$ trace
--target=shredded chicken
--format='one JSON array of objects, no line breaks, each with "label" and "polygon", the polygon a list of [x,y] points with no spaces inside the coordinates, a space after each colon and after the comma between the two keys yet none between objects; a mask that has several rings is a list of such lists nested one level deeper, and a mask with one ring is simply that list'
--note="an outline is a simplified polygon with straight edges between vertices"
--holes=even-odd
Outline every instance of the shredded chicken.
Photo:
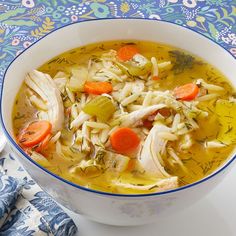
[{"label": "shredded chicken", "polygon": [[116,186],[128,189],[131,189],[141,191],[148,191],[155,190],[155,192],[159,192],[168,190],[173,189],[178,187],[178,178],[174,176],[175,177],[171,177],[162,179],[158,179],[156,183],[154,184],[144,185],[142,186],[129,183],[124,183],[116,181],[113,182]]},{"label": "shredded chicken", "polygon": [[47,104],[47,111],[42,111],[42,112],[47,114],[46,116],[52,125],[52,129],[54,133],[62,129],[63,128],[64,118],[64,108],[62,100],[59,89],[57,87],[51,77],[47,74],[45,74],[36,70],[31,71],[33,72],[28,73],[26,77],[25,82],[29,88],[33,90],[42,100],[44,102]]},{"label": "shredded chicken", "polygon": [[145,107],[139,110],[135,111],[132,112],[128,114],[121,117],[121,126],[125,126],[129,127],[131,126],[135,126],[139,120],[146,118],[146,117],[159,109],[166,107],[166,105],[164,104],[157,104],[159,105],[148,106],[150,107]]},{"label": "shredded chicken", "polygon": [[164,163],[161,156],[161,152],[163,148],[166,144],[166,140],[161,136],[158,136],[159,132],[170,132],[170,128],[166,126],[161,124],[157,124],[152,128],[147,137],[143,145],[143,148],[140,154],[139,161],[141,165],[147,173],[151,173],[150,174],[159,178],[167,178],[171,176],[166,172],[166,171],[164,167]]}]

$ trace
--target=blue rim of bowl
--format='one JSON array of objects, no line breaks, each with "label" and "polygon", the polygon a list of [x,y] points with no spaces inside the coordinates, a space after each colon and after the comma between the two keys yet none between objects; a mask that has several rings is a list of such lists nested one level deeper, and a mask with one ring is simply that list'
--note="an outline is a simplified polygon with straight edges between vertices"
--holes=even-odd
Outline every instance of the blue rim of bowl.
[{"label": "blue rim of bowl", "polygon": [[78,22],[71,23],[60,27],[52,31],[35,42],[13,59],[13,60],[7,67],[3,76],[1,91],[0,98],[0,123],[6,136],[13,146],[28,160],[42,170],[53,177],[71,186],[87,192],[94,193],[101,195],[117,197],[137,198],[142,197],[155,196],[159,196],[177,192],[188,189],[192,187],[196,186],[211,179],[227,168],[231,164],[236,160],[236,154],[229,160],[219,169],[208,176],[198,181],[191,184],[187,185],[174,189],[166,191],[147,194],[119,194],[99,191],[91,189],[78,185],[60,177],[41,166],[36,162],[32,160],[29,156],[25,154],[12,137],[8,132],[5,126],[2,115],[2,97],[5,78],[6,74],[10,67],[13,62],[22,54],[41,40],[51,34],[63,28],[68,27],[75,24],[80,24],[92,21],[118,20],[129,20],[156,21],[163,22],[175,25],[184,28],[204,37],[211,41],[212,43],[216,44],[223,49],[235,59],[235,57],[226,49],[218,43],[212,39],[192,29],[182,25],[176,24],[176,23],[164,20],[153,19],[145,18],[137,18],[105,18],[86,20]]}]

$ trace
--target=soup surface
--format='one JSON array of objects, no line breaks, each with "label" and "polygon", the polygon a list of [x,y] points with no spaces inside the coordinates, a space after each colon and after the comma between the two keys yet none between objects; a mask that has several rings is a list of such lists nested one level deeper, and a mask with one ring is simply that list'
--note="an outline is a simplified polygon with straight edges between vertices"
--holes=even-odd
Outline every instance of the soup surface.
[{"label": "soup surface", "polygon": [[13,111],[13,123],[16,140],[22,148],[34,160],[55,174],[75,183],[93,189],[108,192],[131,194],[140,193],[148,193],[168,190],[192,183],[210,174],[225,162],[235,147],[236,139],[236,106],[235,91],[227,79],[215,68],[201,59],[174,47],[152,42],[126,41],[115,41],[95,44],[73,49],[54,58],[36,70],[28,73],[16,99]]}]

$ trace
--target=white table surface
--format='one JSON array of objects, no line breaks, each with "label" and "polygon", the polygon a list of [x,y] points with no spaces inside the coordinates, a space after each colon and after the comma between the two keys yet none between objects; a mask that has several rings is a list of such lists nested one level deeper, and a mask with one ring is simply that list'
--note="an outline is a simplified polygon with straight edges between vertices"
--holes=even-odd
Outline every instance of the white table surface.
[{"label": "white table surface", "polygon": [[67,211],[69,215],[73,218],[79,230],[78,236],[116,236],[120,235],[125,236],[236,236],[236,164],[234,167],[225,179],[207,196],[202,200],[201,200],[193,206],[175,215],[164,219],[164,218],[153,224],[143,226],[129,227],[116,227],[104,225],[87,220],[83,217]]}]

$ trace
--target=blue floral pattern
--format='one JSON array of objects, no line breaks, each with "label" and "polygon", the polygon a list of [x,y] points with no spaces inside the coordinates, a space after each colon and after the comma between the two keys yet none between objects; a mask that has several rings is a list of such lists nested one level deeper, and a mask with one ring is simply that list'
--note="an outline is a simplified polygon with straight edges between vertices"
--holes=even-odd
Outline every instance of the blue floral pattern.
[{"label": "blue floral pattern", "polygon": [[0,227],[1,227],[9,213],[13,208],[17,199],[20,194],[22,190],[22,183],[21,183],[13,177],[5,175],[4,173],[0,172]]},{"label": "blue floral pattern", "polygon": [[71,218],[59,207],[55,201],[44,192],[41,190],[20,165],[11,155],[4,157],[0,157],[0,236],[31,236],[38,235],[71,236],[76,233],[77,229]]}]

